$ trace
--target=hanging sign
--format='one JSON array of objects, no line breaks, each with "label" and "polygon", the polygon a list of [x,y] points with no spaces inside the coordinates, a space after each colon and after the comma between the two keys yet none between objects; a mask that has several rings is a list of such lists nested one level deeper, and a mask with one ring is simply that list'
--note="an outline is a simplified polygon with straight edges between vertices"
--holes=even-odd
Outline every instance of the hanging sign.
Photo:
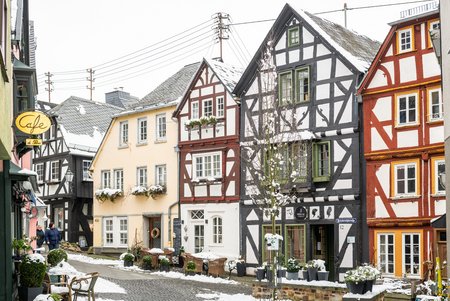
[{"label": "hanging sign", "polygon": [[41,134],[47,131],[51,126],[51,121],[44,113],[37,111],[28,111],[30,112],[25,112],[16,117],[15,124],[16,126],[21,132],[32,135],[36,135]]},{"label": "hanging sign", "polygon": [[42,139],[26,139],[26,145],[29,146],[41,146],[42,144]]},{"label": "hanging sign", "polygon": [[294,214],[296,218],[296,219],[301,220],[305,220],[307,217],[307,211],[305,207],[301,206],[295,209],[295,213]]}]

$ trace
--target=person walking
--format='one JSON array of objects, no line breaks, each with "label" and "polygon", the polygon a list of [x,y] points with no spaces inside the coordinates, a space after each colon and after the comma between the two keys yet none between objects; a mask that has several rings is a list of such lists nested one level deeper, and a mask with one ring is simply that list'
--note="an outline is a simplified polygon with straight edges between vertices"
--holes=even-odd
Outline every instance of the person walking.
[{"label": "person walking", "polygon": [[49,226],[49,227],[45,232],[45,239],[49,247],[49,251],[55,249],[59,248],[59,243],[61,239],[59,230],[56,227],[55,229],[54,223],[50,223]]},{"label": "person walking", "polygon": [[41,225],[37,225],[36,232],[36,238],[37,248],[41,248],[45,240],[45,232],[43,230]]}]

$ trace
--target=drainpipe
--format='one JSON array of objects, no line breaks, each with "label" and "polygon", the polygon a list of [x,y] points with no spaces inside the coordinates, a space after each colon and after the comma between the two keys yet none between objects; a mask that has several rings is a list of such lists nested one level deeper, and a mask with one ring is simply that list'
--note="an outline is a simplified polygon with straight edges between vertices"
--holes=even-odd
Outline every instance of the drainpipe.
[{"label": "drainpipe", "polygon": [[[171,210],[174,206],[178,205],[178,217],[180,220],[181,216],[181,211],[179,203],[180,203],[180,195],[179,197],[180,191],[180,187],[179,189],[180,183],[179,184],[180,178],[181,169],[180,164],[180,150],[177,143],[177,144],[174,148],[175,151],[177,155],[177,170],[178,168],[177,177],[177,186],[176,184],[177,190],[177,201],[171,205],[169,206],[168,211],[169,227],[168,236],[169,234],[168,241],[170,242],[172,238],[172,225],[171,214]],[[170,118],[178,124],[178,119],[174,117]],[[179,131],[177,131],[177,135],[179,135]],[[178,136],[177,138],[177,142],[178,142],[179,138]],[[174,247],[174,245],[171,246]]]}]

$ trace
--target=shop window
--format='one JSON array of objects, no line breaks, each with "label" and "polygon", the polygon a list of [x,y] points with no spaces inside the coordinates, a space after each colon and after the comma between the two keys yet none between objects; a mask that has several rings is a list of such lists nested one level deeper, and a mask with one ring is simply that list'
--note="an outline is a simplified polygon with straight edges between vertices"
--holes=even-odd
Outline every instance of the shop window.
[{"label": "shop window", "polygon": [[286,225],[285,250],[285,259],[292,258],[296,258],[300,262],[305,262],[306,260],[305,251],[306,253],[305,238],[305,225]]}]

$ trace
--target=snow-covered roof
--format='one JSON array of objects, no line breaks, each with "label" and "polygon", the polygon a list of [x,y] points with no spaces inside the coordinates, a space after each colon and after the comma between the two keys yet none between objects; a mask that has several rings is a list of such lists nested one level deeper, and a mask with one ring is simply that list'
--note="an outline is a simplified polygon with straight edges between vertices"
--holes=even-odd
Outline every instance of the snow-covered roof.
[{"label": "snow-covered roof", "polygon": [[208,59],[204,59],[211,68],[219,79],[224,85],[228,91],[228,92],[232,93],[244,70],[240,68],[215,60]]},{"label": "snow-covered roof", "polygon": [[48,102],[44,101],[36,101],[35,104],[35,109],[42,112],[46,112],[51,110],[52,109],[58,105],[55,103]]},{"label": "snow-covered roof", "polygon": [[64,138],[66,144],[69,148],[71,152],[77,153],[95,153],[100,144],[105,133],[111,121],[112,116],[123,109],[105,103],[92,101],[74,96],[72,96],[49,111],[47,112],[51,115],[54,116]]}]

